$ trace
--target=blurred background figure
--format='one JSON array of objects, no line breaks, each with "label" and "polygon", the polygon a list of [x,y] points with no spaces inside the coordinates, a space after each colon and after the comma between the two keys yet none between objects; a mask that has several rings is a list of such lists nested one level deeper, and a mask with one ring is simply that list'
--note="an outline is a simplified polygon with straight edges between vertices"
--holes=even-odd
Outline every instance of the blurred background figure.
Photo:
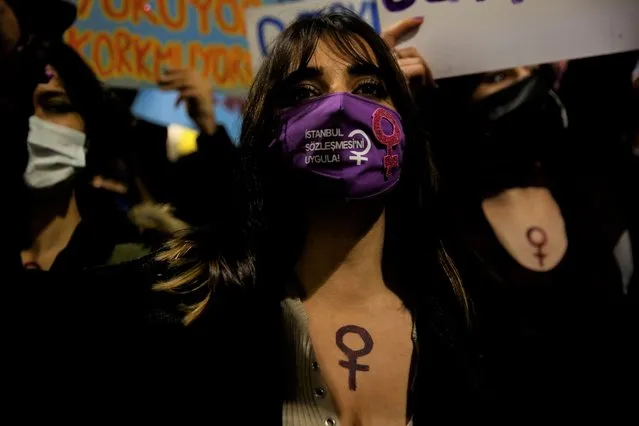
[{"label": "blurred background figure", "polygon": [[7,4],[5,0],[0,0],[0,55],[4,58],[11,54],[16,48],[20,39],[21,34],[21,30],[14,10]]},{"label": "blurred background figure", "polygon": [[[3,118],[8,120],[10,114],[14,117],[19,114],[24,114],[24,110],[30,110],[31,103],[26,101],[23,95],[27,93],[32,93],[33,86],[44,79],[41,67],[32,65],[38,64],[44,66],[42,55],[42,48],[51,40],[57,40],[61,38],[64,31],[75,21],[76,9],[72,2],[61,0],[0,0],[0,106]],[[27,128],[22,121],[23,131]]]},{"label": "blurred background figure", "polygon": [[[620,130],[629,124],[618,116],[597,120],[599,141],[592,141],[593,127],[589,127],[590,136],[586,139],[585,124],[593,124],[580,113],[589,107],[583,104],[575,108],[570,92],[575,86],[575,68],[570,64],[558,68],[547,65],[519,67],[500,71],[437,81],[439,88],[433,92],[439,103],[423,106],[439,115],[432,128],[436,136],[435,155],[439,161],[447,207],[451,209],[451,237],[458,249],[453,257],[458,260],[473,303],[475,330],[498,401],[508,407],[540,410],[561,405],[563,396],[568,394],[608,405],[614,403],[617,396],[604,390],[624,374],[609,354],[620,354],[619,346],[629,337],[626,305],[637,262],[632,256],[618,255],[618,244],[626,244],[630,253],[632,244],[629,231],[633,226],[628,205],[621,202],[617,194],[630,198],[638,194],[617,188],[613,196],[610,190],[614,180],[595,159],[601,151],[613,152],[621,147],[623,138]],[[628,92],[627,82],[624,90],[615,92],[619,103]],[[597,147],[597,154],[583,154],[586,146]],[[592,83],[581,87],[580,100]]]},{"label": "blurred background figure", "polygon": [[102,86],[89,67],[72,48],[61,42],[53,42],[44,50],[48,63],[42,71],[47,81],[37,85],[32,95],[34,113],[29,120],[29,131],[26,141],[28,152],[28,162],[23,176],[26,189],[28,232],[23,243],[22,262],[26,268],[43,269],[79,269],[122,261],[140,257],[149,252],[143,248],[136,230],[129,222],[126,216],[127,206],[140,200],[127,178],[121,175],[117,178],[118,153],[125,152],[118,142],[129,132],[131,120],[129,116]]},{"label": "blurred background figure", "polygon": [[[193,226],[209,226],[215,219],[224,200],[232,196],[228,171],[230,166],[229,159],[237,157],[236,148],[224,125],[218,124],[214,101],[215,97],[211,83],[205,80],[200,73],[192,69],[167,69],[157,86],[165,95],[149,92],[141,93],[132,108],[138,117],[134,123],[130,149],[135,157],[136,168],[149,198],[156,202],[173,205],[176,216]],[[211,185],[216,195],[212,197],[202,192],[202,185]],[[185,105],[185,116],[177,119],[176,108]],[[148,102],[163,104],[164,112],[157,111]],[[188,127],[187,118],[195,125],[195,129]]]},{"label": "blurred background figure", "polygon": [[[43,51],[51,40],[60,40],[64,31],[75,21],[76,9],[72,3],[61,0],[0,0],[0,123],[2,127],[3,157],[11,160],[2,169],[2,180],[6,185],[5,198],[13,201],[12,209],[7,212],[9,223],[24,223],[25,213],[23,174],[27,163],[28,155],[26,141],[29,130],[29,118],[33,113],[33,94],[37,84],[46,81],[44,70],[46,63],[43,57]],[[7,244],[11,247],[19,247],[23,242],[23,232],[9,232]],[[10,263],[17,266],[19,259],[12,257]]]}]

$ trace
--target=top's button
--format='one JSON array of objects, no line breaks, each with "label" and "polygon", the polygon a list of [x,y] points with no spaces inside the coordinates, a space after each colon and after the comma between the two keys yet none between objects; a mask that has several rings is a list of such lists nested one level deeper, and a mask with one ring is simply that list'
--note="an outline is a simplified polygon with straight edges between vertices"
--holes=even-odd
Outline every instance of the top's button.
[{"label": "top's button", "polygon": [[325,397],[326,393],[326,391],[324,388],[320,387],[314,389],[314,394],[315,398],[321,399]]}]

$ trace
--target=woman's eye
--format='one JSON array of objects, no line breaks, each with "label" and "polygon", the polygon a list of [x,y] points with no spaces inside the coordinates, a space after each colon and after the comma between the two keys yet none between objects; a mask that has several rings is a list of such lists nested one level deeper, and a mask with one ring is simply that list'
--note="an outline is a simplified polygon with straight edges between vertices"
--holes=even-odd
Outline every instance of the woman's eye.
[{"label": "woman's eye", "polygon": [[384,99],[388,97],[386,89],[382,83],[377,81],[367,81],[359,84],[355,89],[354,94],[367,97],[372,97],[378,99]]},{"label": "woman's eye", "polygon": [[499,72],[497,73],[491,74],[487,76],[486,75],[485,81],[486,83],[493,84],[497,84],[501,83],[506,80],[508,76],[507,76],[506,72]]},{"label": "woman's eye", "polygon": [[65,114],[69,113],[76,112],[74,107],[68,102],[59,100],[50,100],[45,102],[41,105],[44,110],[50,113],[61,114]]},{"label": "woman's eye", "polygon": [[291,96],[291,100],[296,103],[315,97],[320,95],[320,92],[315,87],[308,85],[304,85],[296,87],[292,90]]}]

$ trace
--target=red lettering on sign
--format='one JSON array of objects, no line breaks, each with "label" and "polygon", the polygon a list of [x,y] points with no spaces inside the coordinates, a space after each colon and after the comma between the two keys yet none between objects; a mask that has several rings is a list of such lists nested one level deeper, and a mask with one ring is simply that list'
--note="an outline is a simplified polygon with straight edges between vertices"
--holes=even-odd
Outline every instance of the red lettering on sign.
[{"label": "red lettering on sign", "polygon": [[156,0],[156,4],[160,18],[164,24],[164,26],[173,31],[181,31],[185,29],[187,25],[186,1],[182,0],[177,2],[171,1],[171,3],[174,3],[176,8],[176,15],[172,17],[167,4],[167,0]]},{"label": "red lettering on sign", "polygon": [[115,43],[117,54],[116,59],[116,63],[115,67],[118,74],[121,74],[125,72],[133,73],[133,69],[131,64],[127,56],[130,52],[132,44],[131,36],[126,31],[122,30],[116,30],[115,35]]},{"label": "red lettering on sign", "polygon": [[[110,77],[114,70],[114,66],[112,58],[114,58],[114,50],[113,45],[108,35],[104,33],[99,33],[95,39],[93,46],[91,57],[92,57],[92,61],[100,76],[106,77]],[[106,49],[106,55],[102,55],[102,49],[103,45]],[[106,65],[102,62],[104,57]]]},{"label": "red lettering on sign", "polygon": [[[215,17],[218,28],[227,35],[244,35],[245,29],[243,14],[239,8],[235,0],[217,0],[215,10]],[[231,12],[231,18],[228,22],[226,18],[225,9]]]},{"label": "red lettering on sign", "polygon": [[93,0],[79,0],[77,7],[78,9],[78,18],[82,20],[82,19],[86,19],[90,16],[93,6]]},{"label": "red lettering on sign", "polygon": [[198,28],[200,33],[204,35],[208,35],[211,30],[209,18],[209,13],[212,4],[212,0],[190,0],[193,5],[197,10],[198,20]]},{"label": "red lettering on sign", "polygon": [[65,39],[66,43],[72,47],[77,51],[82,54],[84,53],[85,46],[91,39],[93,34],[91,30],[82,31],[72,27],[65,33]]},{"label": "red lettering on sign", "polygon": [[154,63],[153,74],[155,81],[159,81],[162,71],[162,65],[167,64],[169,68],[181,68],[182,64],[182,44],[175,42],[167,42],[164,46],[160,45],[156,46],[154,53]]},{"label": "red lettering on sign", "polygon": [[149,52],[153,41],[149,39],[144,39],[136,37],[135,36],[133,45],[134,55],[135,64],[138,78],[149,81],[153,78],[153,74],[151,70],[147,67],[146,60],[147,55]]},{"label": "red lettering on sign", "polygon": [[157,16],[154,14],[153,9],[147,6],[149,2],[148,0],[129,0],[132,4],[131,17],[131,21],[136,24],[136,25],[140,23],[143,18],[147,20],[150,24],[155,25],[160,25],[160,22]]},{"label": "red lettering on sign", "polygon": [[239,73],[239,82],[244,86],[250,86],[253,78],[251,63],[251,57],[249,51],[245,49],[236,46],[234,49],[238,49],[239,53],[239,60],[240,64]]},{"label": "red lettering on sign", "polygon": [[130,1],[124,1],[120,2],[121,5],[119,9],[113,5],[114,1],[112,0],[101,0],[101,6],[103,13],[108,19],[117,21],[121,21],[126,20],[129,14]]}]

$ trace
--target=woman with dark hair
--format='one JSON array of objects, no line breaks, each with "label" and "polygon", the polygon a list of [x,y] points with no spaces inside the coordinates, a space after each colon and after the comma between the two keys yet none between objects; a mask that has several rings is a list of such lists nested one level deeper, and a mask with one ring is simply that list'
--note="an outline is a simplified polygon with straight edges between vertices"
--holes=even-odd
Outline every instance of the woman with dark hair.
[{"label": "woman with dark hair", "polygon": [[[169,395],[172,405],[182,393],[188,395],[189,407],[208,407],[218,423],[307,425],[406,425],[466,416],[477,385],[471,358],[464,349],[457,313],[463,311],[450,300],[455,293],[464,307],[464,293],[455,268],[432,224],[437,218],[434,202],[434,173],[425,136],[421,132],[406,81],[389,47],[368,25],[352,14],[327,13],[295,21],[275,42],[250,91],[238,157],[222,158],[217,166],[234,169],[235,197],[226,202],[215,223],[171,241],[155,262],[146,262],[81,278],[94,284],[80,294],[92,303],[77,305],[62,330],[64,341],[74,342],[73,318],[83,319],[77,329],[95,323],[81,346],[94,348],[86,339],[97,335],[98,357],[105,347],[110,356],[99,364],[110,382],[115,374],[126,384],[143,376],[152,389],[180,390]],[[114,368],[124,341],[123,353],[136,358],[141,347],[155,356],[143,356],[140,369]],[[126,287],[126,295],[107,285],[96,285],[103,280]],[[140,289],[144,282],[155,282],[153,296]],[[118,385],[118,393],[139,388]],[[70,373],[56,365],[68,383]],[[180,302],[187,313],[175,308]]]},{"label": "woman with dark hair", "polygon": [[617,367],[623,358],[618,345],[624,324],[618,320],[623,302],[623,280],[613,252],[622,229],[616,221],[613,202],[602,184],[603,176],[578,146],[584,140],[575,138],[576,128],[569,126],[570,114],[554,90],[555,76],[549,66],[529,66],[438,81],[439,105],[428,107],[439,114],[434,127],[436,144],[434,151],[441,165],[443,194],[451,213],[447,216],[455,245],[451,247],[463,277],[473,277],[467,289],[473,308],[473,324],[483,352],[487,376],[495,389],[498,399],[511,412],[575,412],[573,401],[600,407],[616,405],[626,383]]},{"label": "woman with dark hair", "polygon": [[[425,136],[419,130],[416,112],[406,82],[387,44],[366,24],[351,14],[330,13],[297,21],[281,34],[256,76],[250,92],[241,137],[241,184],[234,204],[208,232],[198,231],[172,242],[159,258],[172,264],[189,266],[184,272],[156,286],[156,290],[188,291],[203,294],[191,304],[184,320],[191,328],[209,324],[212,318],[238,319],[238,305],[243,313],[252,311],[262,324],[254,324],[250,341],[227,346],[272,346],[286,369],[280,372],[280,386],[274,396],[285,424],[407,424],[412,417],[428,420],[430,404],[419,398],[438,393],[462,397],[465,387],[453,373],[456,356],[442,339],[441,309],[434,304],[438,294],[457,293],[463,300],[463,291],[452,264],[426,214],[435,217],[433,202],[434,173]],[[244,350],[237,349],[223,365],[244,365]],[[241,373],[242,381],[256,380]]]},{"label": "woman with dark hair", "polygon": [[113,169],[119,154],[125,151],[118,141],[125,139],[131,122],[126,113],[119,109],[117,103],[102,86],[90,68],[70,46],[60,42],[51,42],[44,52],[48,65],[42,70],[46,82],[38,84],[33,94],[33,114],[29,120],[29,131],[27,139],[28,160],[24,175],[26,207],[29,211],[24,217],[27,230],[21,257],[24,267],[48,270],[67,270],[100,265],[146,254],[146,250],[137,242],[136,229],[127,221],[125,213],[118,211],[113,194],[93,188],[90,184],[92,177],[105,175]]},{"label": "woman with dark hair", "polygon": [[[2,180],[5,186],[5,196],[11,200],[20,199],[22,175],[27,159],[27,154],[24,143],[28,130],[28,117],[31,109],[31,96],[37,83],[42,81],[44,64],[40,54],[44,45],[50,40],[60,40],[66,28],[73,23],[77,8],[64,0],[0,0],[0,122],[2,129],[2,138],[3,154],[12,160],[2,168]],[[20,209],[13,209],[8,215],[7,223],[19,223],[23,216]],[[11,246],[17,246],[21,241],[16,232],[7,243]]]}]

